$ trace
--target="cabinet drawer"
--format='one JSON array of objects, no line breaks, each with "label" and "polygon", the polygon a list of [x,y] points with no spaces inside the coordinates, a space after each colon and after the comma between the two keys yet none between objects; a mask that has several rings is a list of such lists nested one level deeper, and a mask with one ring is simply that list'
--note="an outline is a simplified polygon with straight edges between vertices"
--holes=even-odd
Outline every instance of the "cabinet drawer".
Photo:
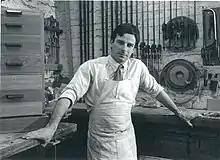
[{"label": "cabinet drawer", "polygon": [[33,90],[43,89],[43,76],[41,75],[4,75],[2,76],[1,77],[0,90]]},{"label": "cabinet drawer", "polygon": [[39,101],[40,102],[20,102],[10,103],[6,103],[0,102],[0,117],[5,117],[20,116],[41,115],[42,113],[43,107],[43,103]]},{"label": "cabinet drawer", "polygon": [[38,35],[42,34],[42,31],[44,31],[43,25],[44,25],[43,15],[37,12],[22,10],[9,10],[3,9],[1,15],[1,33],[16,34],[23,34],[34,35]]},{"label": "cabinet drawer", "polygon": [[24,55],[13,56],[9,55],[2,56],[1,61],[1,68],[0,72],[2,75],[5,74],[30,74],[39,73],[43,73],[44,68],[43,67],[44,62],[43,61],[43,55],[39,54],[35,54],[37,55],[31,55],[33,56],[28,55],[24,56]]},{"label": "cabinet drawer", "polygon": [[43,50],[44,44],[42,43],[44,43],[41,39],[43,38],[39,36],[15,35],[5,34],[1,34],[1,53],[4,55],[10,54],[17,55],[37,54],[41,54],[45,51]]},{"label": "cabinet drawer", "polygon": [[5,102],[9,103],[22,102],[34,102],[43,101],[43,93],[42,88],[40,91],[40,89],[38,90],[18,90],[2,91],[0,93],[0,103],[7,103]]}]

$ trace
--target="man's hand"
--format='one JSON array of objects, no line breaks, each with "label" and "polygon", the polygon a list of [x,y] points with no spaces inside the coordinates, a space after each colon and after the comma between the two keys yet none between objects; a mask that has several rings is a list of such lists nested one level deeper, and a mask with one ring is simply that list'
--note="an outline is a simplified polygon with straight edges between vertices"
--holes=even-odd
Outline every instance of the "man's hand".
[{"label": "man's hand", "polygon": [[54,134],[56,130],[50,127],[47,127],[39,129],[35,131],[33,131],[28,133],[21,137],[24,139],[34,139],[39,140],[44,142],[41,145],[45,147],[51,140],[52,139]]},{"label": "man's hand", "polygon": [[180,111],[177,115],[181,120],[188,124],[188,126],[193,127],[192,122],[191,124],[191,120],[192,120],[198,117],[202,117],[203,116],[199,113],[195,113],[187,111]]}]

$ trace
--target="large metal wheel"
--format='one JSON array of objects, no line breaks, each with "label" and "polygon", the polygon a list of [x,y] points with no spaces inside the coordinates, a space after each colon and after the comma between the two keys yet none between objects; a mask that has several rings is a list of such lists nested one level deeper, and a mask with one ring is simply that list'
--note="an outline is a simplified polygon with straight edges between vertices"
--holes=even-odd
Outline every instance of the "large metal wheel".
[{"label": "large metal wheel", "polygon": [[188,60],[180,59],[176,59],[178,60],[174,60],[167,64],[163,69],[161,73],[160,79],[161,85],[165,86],[166,87],[175,92],[182,93],[195,88],[197,83],[197,70],[195,66],[190,62],[186,61]]}]

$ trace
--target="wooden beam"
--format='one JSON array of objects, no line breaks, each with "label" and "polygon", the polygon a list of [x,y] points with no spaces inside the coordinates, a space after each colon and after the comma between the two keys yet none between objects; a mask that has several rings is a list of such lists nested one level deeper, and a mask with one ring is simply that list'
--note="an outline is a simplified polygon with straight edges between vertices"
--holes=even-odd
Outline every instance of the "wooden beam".
[{"label": "wooden beam", "polygon": [[[39,141],[35,140],[27,140],[20,138],[26,133],[14,133],[10,134],[0,134],[0,160],[14,155],[29,149],[37,146],[40,145]],[[53,139],[51,140],[57,139],[61,139],[70,134],[76,132],[77,128],[77,125],[72,123],[60,123],[56,132]]]}]

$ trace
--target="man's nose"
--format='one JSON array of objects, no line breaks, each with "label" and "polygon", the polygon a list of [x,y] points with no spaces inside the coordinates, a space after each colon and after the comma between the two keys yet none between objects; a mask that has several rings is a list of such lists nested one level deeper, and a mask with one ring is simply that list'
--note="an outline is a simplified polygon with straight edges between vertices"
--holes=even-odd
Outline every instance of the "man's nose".
[{"label": "man's nose", "polygon": [[127,45],[125,44],[124,45],[123,44],[121,48],[123,51],[127,51],[128,49]]}]

